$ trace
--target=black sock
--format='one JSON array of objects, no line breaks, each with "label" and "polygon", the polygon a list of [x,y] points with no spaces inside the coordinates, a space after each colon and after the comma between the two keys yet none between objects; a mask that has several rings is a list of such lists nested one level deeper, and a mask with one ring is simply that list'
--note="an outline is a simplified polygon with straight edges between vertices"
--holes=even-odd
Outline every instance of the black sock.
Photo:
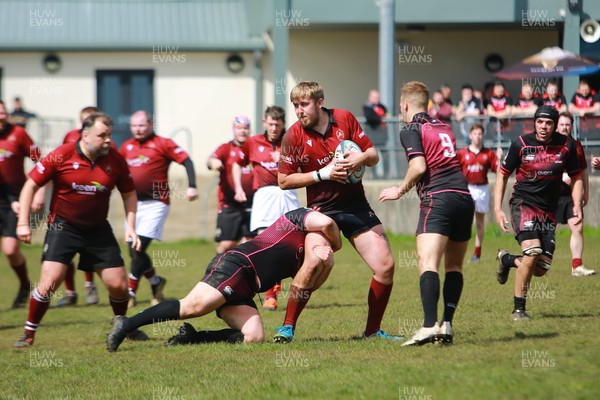
[{"label": "black sock", "polygon": [[526,307],[526,298],[522,298],[514,296],[514,310],[520,310],[525,311]]},{"label": "black sock", "polygon": [[437,310],[440,291],[439,273],[431,271],[425,271],[420,278],[420,288],[421,296],[424,312],[424,320],[423,327],[433,327],[437,320]]},{"label": "black sock", "polygon": [[507,253],[507,254],[504,255],[501,260],[504,265],[509,267],[510,268],[517,268],[515,261],[520,256],[512,255]]},{"label": "black sock", "polygon": [[198,331],[196,335],[196,342],[200,343],[223,342],[235,343],[239,342],[243,342],[244,336],[239,329],[224,329],[217,331]]},{"label": "black sock", "polygon": [[180,300],[172,300],[170,301],[165,301],[140,312],[127,320],[127,330],[130,332],[142,326],[152,324],[152,323],[180,319]]},{"label": "black sock", "polygon": [[443,321],[447,321],[452,322],[453,317],[460,299],[463,287],[463,273],[456,271],[452,271],[445,274],[445,280],[443,288],[444,308]]}]

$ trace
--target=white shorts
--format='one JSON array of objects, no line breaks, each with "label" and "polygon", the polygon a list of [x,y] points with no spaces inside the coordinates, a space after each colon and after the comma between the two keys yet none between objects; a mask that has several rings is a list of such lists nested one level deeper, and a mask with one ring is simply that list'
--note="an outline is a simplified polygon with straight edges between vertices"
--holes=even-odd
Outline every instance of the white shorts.
[{"label": "white shorts", "polygon": [[153,200],[137,201],[136,226],[136,234],[142,236],[162,241],[164,225],[169,212],[170,206],[165,204],[161,201]]},{"label": "white shorts", "polygon": [[475,212],[478,213],[485,214],[489,212],[489,187],[487,184],[483,185],[475,185],[469,184],[468,188],[473,199],[475,204]]},{"label": "white shorts", "polygon": [[265,186],[257,190],[254,195],[253,200],[250,224],[250,231],[268,227],[277,220],[280,216],[289,211],[296,209],[300,207],[298,197],[296,190],[283,190],[276,186]]}]

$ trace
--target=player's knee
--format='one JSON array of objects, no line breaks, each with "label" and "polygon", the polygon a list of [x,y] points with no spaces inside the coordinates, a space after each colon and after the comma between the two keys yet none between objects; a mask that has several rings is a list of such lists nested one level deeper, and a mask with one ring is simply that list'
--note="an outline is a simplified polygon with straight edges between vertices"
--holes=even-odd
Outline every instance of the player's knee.
[{"label": "player's knee", "polygon": [[523,254],[524,256],[533,257],[538,257],[543,254],[543,249],[539,246],[532,246],[525,249],[523,249]]},{"label": "player's knee", "polygon": [[253,329],[246,332],[245,333],[242,329],[242,333],[244,336],[244,343],[259,343],[264,342],[265,337],[264,336],[264,331],[261,329]]},{"label": "player's knee", "polygon": [[541,259],[537,261],[536,267],[534,271],[534,276],[538,277],[543,276],[549,271],[551,267],[551,263],[549,261]]}]

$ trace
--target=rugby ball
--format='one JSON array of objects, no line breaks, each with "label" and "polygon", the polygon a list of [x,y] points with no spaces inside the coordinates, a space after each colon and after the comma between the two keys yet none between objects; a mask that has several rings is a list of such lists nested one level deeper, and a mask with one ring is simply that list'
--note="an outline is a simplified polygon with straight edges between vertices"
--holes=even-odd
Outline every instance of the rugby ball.
[{"label": "rugby ball", "polygon": [[[346,152],[357,152],[362,153],[362,151],[357,144],[350,140],[343,140],[337,147],[334,155],[335,161],[335,165],[337,165],[337,161],[343,159]],[[360,182],[366,170],[366,166],[362,165],[356,169],[352,171],[348,171],[348,179],[350,183],[355,184]]]}]

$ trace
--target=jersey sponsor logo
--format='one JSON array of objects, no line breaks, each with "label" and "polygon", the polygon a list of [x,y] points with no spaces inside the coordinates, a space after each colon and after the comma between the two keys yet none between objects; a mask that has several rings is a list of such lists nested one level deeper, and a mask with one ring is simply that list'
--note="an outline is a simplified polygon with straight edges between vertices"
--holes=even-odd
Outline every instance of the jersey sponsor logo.
[{"label": "jersey sponsor logo", "polygon": [[322,166],[322,165],[326,165],[330,163],[333,157],[333,155],[331,154],[325,157],[326,158],[317,159],[318,163]]},{"label": "jersey sponsor logo", "polygon": [[139,167],[150,162],[150,159],[144,155],[139,155],[138,157],[131,159],[127,159],[127,164],[131,167]]},{"label": "jersey sponsor logo", "polygon": [[272,162],[267,162],[261,161],[260,164],[263,167],[268,170],[274,171],[272,170],[277,170],[278,168],[277,162],[271,161]]},{"label": "jersey sponsor logo", "polygon": [[78,184],[74,182],[72,182],[72,189],[78,193],[81,194],[89,195],[93,195],[98,192],[103,192],[107,190],[107,188],[99,183],[100,182],[92,181],[90,185],[84,184]]},{"label": "jersey sponsor logo", "polygon": [[3,149],[0,149],[0,161],[2,161],[11,157],[15,154],[11,152],[11,151]]},{"label": "jersey sponsor logo", "polygon": [[345,135],[343,131],[339,129],[336,132],[336,136],[339,140],[343,140]]},{"label": "jersey sponsor logo", "polygon": [[362,138],[365,136],[365,132],[363,130],[359,135],[359,136],[357,137]]},{"label": "jersey sponsor logo", "polygon": [[482,165],[478,163],[476,164],[467,166],[467,170],[470,172],[479,172],[483,170],[484,169]]},{"label": "jersey sponsor logo", "polygon": [[228,296],[231,296],[232,295],[234,291],[233,290],[230,286],[226,286],[223,290]]}]

